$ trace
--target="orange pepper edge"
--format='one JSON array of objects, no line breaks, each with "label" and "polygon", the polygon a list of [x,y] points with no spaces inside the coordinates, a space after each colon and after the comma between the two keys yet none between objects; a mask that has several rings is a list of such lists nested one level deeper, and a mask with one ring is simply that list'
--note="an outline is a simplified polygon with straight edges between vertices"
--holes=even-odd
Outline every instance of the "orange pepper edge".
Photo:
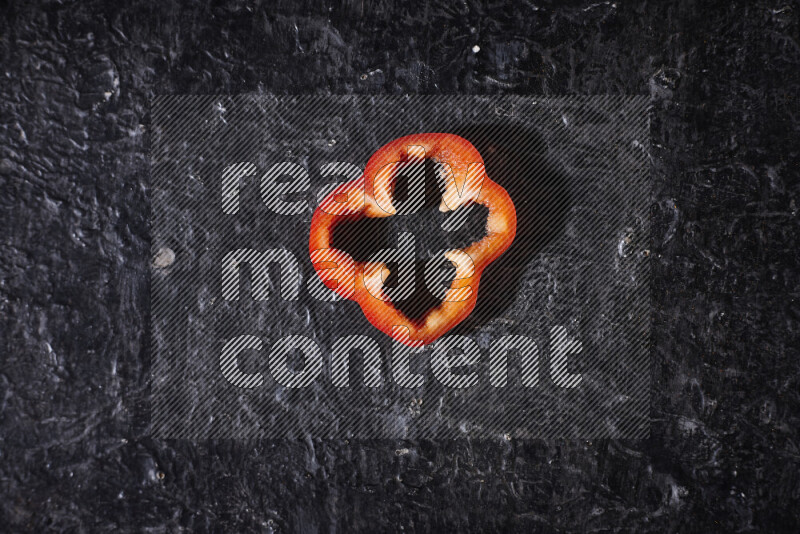
[{"label": "orange pepper edge", "polygon": [[[444,301],[417,320],[411,320],[394,307],[391,301],[383,301],[372,295],[364,285],[364,262],[354,262],[353,272],[347,274],[354,277],[352,294],[348,296],[341,278],[334,290],[341,296],[356,301],[371,324],[400,343],[414,347],[431,344],[465,319],[475,309],[481,277],[484,269],[509,248],[516,234],[516,211],[512,201],[505,189],[485,175],[477,202],[488,208],[487,233],[485,237],[463,249],[472,259],[474,266],[473,275],[462,282],[460,286],[468,285],[472,287],[471,295],[465,300],[457,302]],[[359,211],[350,214],[336,215],[323,211],[319,206],[313,215],[310,229],[309,252],[334,248],[332,244],[333,231],[338,225],[368,217],[384,217],[389,215],[379,209],[374,197],[373,185],[376,172],[389,163],[408,161],[408,146],[423,146],[426,157],[451,166],[457,185],[462,188],[469,164],[484,162],[479,153],[470,142],[454,134],[426,133],[401,137],[383,146],[369,159],[362,178],[338,186],[326,199],[359,191],[363,187],[364,200]],[[314,265],[318,273],[327,262],[320,261]],[[491,231],[490,226],[501,228],[496,231]]]}]

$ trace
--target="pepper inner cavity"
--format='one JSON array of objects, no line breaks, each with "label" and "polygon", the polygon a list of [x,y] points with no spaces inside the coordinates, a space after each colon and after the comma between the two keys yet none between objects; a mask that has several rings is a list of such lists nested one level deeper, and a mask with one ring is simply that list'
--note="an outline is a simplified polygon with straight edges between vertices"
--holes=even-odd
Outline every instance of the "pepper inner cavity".
[{"label": "pepper inner cavity", "polygon": [[[421,208],[412,213],[400,214],[385,218],[365,218],[355,221],[345,221],[334,229],[332,237],[332,246],[346,252],[357,262],[364,262],[383,249],[396,249],[400,233],[410,233],[414,239],[414,253],[413,264],[414,290],[405,298],[393,300],[392,305],[411,320],[421,319],[430,310],[439,305],[443,301],[431,293],[425,282],[425,265],[429,259],[445,250],[463,249],[485,237],[489,209],[477,203],[462,207],[453,212],[441,213],[438,208],[442,198],[443,186],[437,179],[436,166],[432,160],[426,158],[424,202]],[[408,175],[400,171],[395,179],[392,194],[393,203],[405,201],[410,196]],[[396,288],[399,284],[399,276],[408,276],[411,268],[401,269],[398,262],[384,260],[390,273],[384,283],[387,288]],[[451,267],[447,279],[451,281],[455,275],[455,267]],[[445,262],[445,269],[452,265]]]}]

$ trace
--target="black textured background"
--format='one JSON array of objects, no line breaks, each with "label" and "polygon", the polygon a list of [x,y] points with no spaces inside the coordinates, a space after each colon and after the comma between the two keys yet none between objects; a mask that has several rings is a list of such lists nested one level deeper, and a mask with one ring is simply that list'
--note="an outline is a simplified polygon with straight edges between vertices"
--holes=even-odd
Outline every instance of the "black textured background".
[{"label": "black textured background", "polygon": [[[798,241],[798,114],[800,47],[797,4],[786,0],[743,2],[584,2],[567,4],[443,2],[404,7],[362,0],[334,6],[315,2],[192,3],[183,9],[173,0],[130,8],[118,2],[4,2],[0,34],[3,68],[0,86],[2,240],[0,247],[3,356],[0,372],[0,530],[9,531],[384,531],[502,530],[517,531],[798,531],[800,499]],[[650,439],[633,442],[508,441],[336,442],[318,440],[196,443],[152,441],[147,432],[148,354],[148,99],[155,94],[244,92],[288,93],[643,94],[652,96],[654,303],[652,429]]]}]

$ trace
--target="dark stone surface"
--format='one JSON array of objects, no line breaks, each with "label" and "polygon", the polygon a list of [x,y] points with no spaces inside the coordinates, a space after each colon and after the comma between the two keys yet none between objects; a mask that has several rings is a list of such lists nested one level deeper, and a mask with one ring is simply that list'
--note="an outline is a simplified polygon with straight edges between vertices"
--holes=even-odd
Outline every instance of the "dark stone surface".
[{"label": "dark stone surface", "polygon": [[[351,2],[330,7],[318,2],[245,2],[193,4],[181,10],[172,0],[124,8],[120,2],[16,2],[4,5],[0,33],[3,68],[0,173],[3,238],[0,247],[3,357],[0,372],[0,531],[356,531],[413,530],[794,532],[800,529],[800,424],[798,264],[800,42],[797,4],[788,1],[631,3],[619,1],[555,6],[528,2],[515,5],[444,2],[400,9],[385,2]],[[654,293],[652,431],[649,440],[633,442],[331,442],[318,440],[241,442],[159,442],[148,438],[148,98],[157,93],[236,93],[244,91],[287,93],[650,94],[654,104],[652,131],[655,192],[653,215]]]}]

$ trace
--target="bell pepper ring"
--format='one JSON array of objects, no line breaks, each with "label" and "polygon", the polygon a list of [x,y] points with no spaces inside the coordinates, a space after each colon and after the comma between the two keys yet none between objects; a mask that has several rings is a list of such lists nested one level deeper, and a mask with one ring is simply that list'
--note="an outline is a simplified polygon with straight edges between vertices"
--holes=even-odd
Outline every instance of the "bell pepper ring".
[{"label": "bell pepper ring", "polygon": [[[411,347],[418,347],[432,343],[467,318],[476,306],[481,276],[485,268],[507,250],[515,237],[517,224],[515,207],[506,190],[487,176],[482,156],[469,141],[457,135],[442,133],[421,133],[402,137],[388,143],[373,154],[360,178],[338,186],[320,202],[313,215],[310,229],[309,250],[313,267],[324,285],[342,297],[357,302],[371,324],[398,342]],[[422,161],[426,157],[438,163],[444,186],[439,211],[448,212],[465,208],[471,204],[479,204],[488,208],[485,237],[465,248],[446,251],[443,255],[456,267],[456,274],[441,303],[416,320],[411,320],[395,307],[382,286],[390,271],[383,262],[357,262],[347,252],[334,248],[332,241],[335,228],[341,224],[365,218],[380,218],[397,215],[397,209],[393,203],[394,184],[402,165]]]}]

